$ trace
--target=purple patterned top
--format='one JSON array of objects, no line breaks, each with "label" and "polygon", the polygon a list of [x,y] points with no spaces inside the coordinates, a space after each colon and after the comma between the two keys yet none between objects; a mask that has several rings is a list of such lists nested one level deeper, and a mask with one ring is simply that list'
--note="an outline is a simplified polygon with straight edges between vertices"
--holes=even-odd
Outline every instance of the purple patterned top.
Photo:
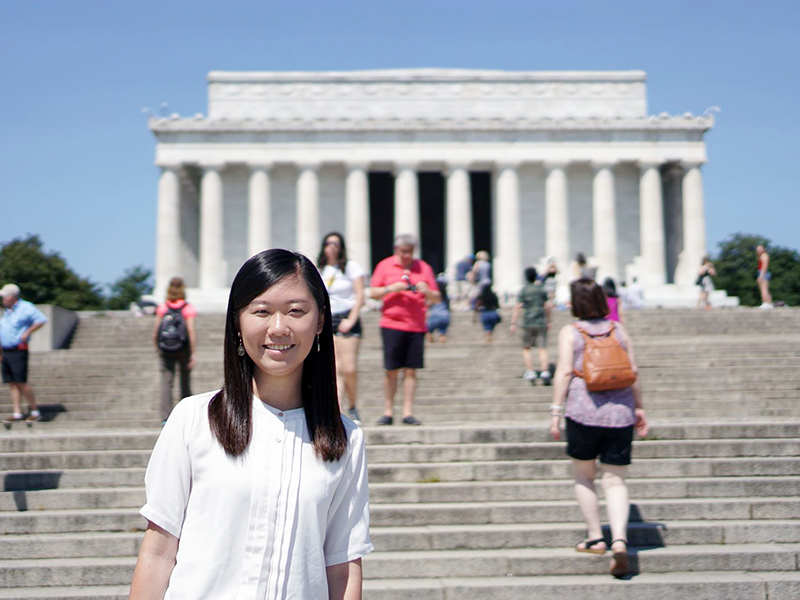
[{"label": "purple patterned top", "polygon": [[[568,386],[565,411],[565,417],[583,425],[612,428],[621,428],[630,426],[635,423],[633,391],[631,387],[601,392],[589,392],[583,379],[574,375]],[[610,322],[604,319],[577,321],[584,330],[591,334],[603,334],[616,325],[616,329],[614,333],[622,346],[627,350],[625,341],[622,335],[622,326],[618,323]],[[583,354],[585,343],[582,334],[575,328],[574,339],[573,369],[583,371]]]}]

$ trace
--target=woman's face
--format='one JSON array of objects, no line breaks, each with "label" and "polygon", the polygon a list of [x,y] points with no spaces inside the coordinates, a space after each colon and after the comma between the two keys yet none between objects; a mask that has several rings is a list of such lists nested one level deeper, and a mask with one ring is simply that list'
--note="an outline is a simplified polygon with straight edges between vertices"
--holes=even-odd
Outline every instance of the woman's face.
[{"label": "woman's face", "polygon": [[326,238],[324,242],[324,251],[327,264],[334,265],[338,262],[342,246],[340,238],[337,236],[333,235]]},{"label": "woman's face", "polygon": [[249,305],[239,312],[239,321],[242,341],[246,352],[263,375],[270,377],[285,377],[297,372],[314,345],[316,335],[322,331],[323,318],[307,286],[299,276],[289,276],[274,285],[255,298]]}]

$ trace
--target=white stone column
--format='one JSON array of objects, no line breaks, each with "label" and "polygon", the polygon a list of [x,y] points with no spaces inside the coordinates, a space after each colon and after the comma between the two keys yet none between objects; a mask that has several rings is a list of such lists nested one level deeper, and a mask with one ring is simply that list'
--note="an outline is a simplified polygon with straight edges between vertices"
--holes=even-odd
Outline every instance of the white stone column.
[{"label": "white stone column", "polygon": [[157,228],[156,273],[155,292],[158,297],[162,297],[165,292],[171,277],[186,275],[182,272],[181,249],[180,204],[180,182],[176,166],[164,166],[159,179],[158,190]]},{"label": "white stone column", "polygon": [[370,217],[367,165],[361,164],[348,165],[345,187],[345,233],[349,257],[356,261],[367,271],[371,271]]},{"label": "white stone column", "polygon": [[449,272],[457,262],[461,260],[467,255],[473,253],[473,224],[470,177],[466,166],[451,165],[446,172],[446,236],[445,270]]},{"label": "white stone column", "polygon": [[318,165],[299,165],[299,171],[296,189],[297,196],[296,209],[296,246],[298,251],[304,254],[310,259],[315,262],[320,249],[320,211]]},{"label": "white stone column", "polygon": [[419,199],[419,192],[416,165],[399,165],[396,167],[395,188],[394,235],[409,234],[415,236],[420,244]]},{"label": "white stone column", "polygon": [[556,264],[562,277],[567,274],[570,262],[569,257],[569,222],[568,199],[568,187],[565,163],[546,163],[545,200],[546,224],[546,254],[555,258]]},{"label": "white stone column", "polygon": [[592,163],[595,170],[593,182],[593,227],[594,259],[598,268],[598,281],[602,282],[604,278],[611,277],[618,282],[618,264],[616,218],[615,182],[612,164]]},{"label": "white stone column", "polygon": [[640,263],[641,267],[639,271],[640,282],[645,286],[658,286],[666,284],[666,264],[662,180],[658,163],[641,162],[640,189]]},{"label": "white stone column", "polygon": [[680,255],[676,270],[675,283],[682,285],[690,285],[694,284],[701,260],[707,253],[706,241],[703,181],[699,163],[684,164],[685,170],[682,181],[682,209],[683,249]]},{"label": "white stone column", "polygon": [[496,193],[497,198],[495,240],[495,253],[493,265],[495,291],[499,294],[517,292],[522,282],[522,261],[521,228],[519,197],[519,185],[518,164],[504,164],[497,167]]},{"label": "white stone column", "polygon": [[251,165],[251,169],[248,188],[248,254],[252,256],[271,247],[272,233],[271,206],[270,173],[271,165]]},{"label": "white stone column", "polygon": [[224,271],[223,252],[223,193],[221,175],[222,165],[204,165],[201,186],[200,233],[200,288],[206,290],[224,288],[226,275]]}]

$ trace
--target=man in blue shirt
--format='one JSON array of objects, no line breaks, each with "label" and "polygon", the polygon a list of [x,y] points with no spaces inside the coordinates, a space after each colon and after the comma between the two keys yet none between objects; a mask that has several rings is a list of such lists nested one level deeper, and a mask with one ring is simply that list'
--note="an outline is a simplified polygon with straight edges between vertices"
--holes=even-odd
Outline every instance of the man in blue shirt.
[{"label": "man in blue shirt", "polygon": [[[32,334],[47,322],[45,315],[29,302],[20,299],[20,288],[14,284],[7,284],[0,290],[4,311],[0,321],[0,340],[2,372],[2,381],[9,384],[14,413],[6,422],[24,421],[30,422],[39,420],[40,415],[31,386],[28,382],[28,343]],[[21,409],[21,398],[23,394],[28,401],[31,409],[28,417],[24,419]]]}]

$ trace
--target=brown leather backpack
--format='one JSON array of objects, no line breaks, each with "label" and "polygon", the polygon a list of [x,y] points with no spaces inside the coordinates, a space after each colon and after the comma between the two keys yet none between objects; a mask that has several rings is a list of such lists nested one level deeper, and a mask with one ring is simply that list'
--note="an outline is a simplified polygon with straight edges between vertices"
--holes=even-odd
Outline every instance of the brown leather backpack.
[{"label": "brown leather backpack", "polygon": [[595,335],[590,334],[577,324],[573,325],[583,336],[585,345],[583,355],[583,372],[574,369],[574,375],[583,378],[590,393],[620,389],[632,386],[637,378],[626,351],[622,346],[614,333],[617,324],[612,321],[613,325],[607,333]]}]

